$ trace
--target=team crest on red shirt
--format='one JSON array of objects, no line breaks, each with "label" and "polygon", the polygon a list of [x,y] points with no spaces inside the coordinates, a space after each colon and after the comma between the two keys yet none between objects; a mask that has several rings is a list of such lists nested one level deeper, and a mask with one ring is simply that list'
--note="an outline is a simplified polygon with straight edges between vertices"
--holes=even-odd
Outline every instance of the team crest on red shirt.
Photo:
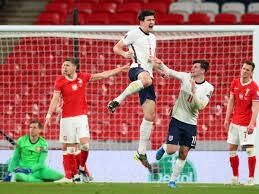
[{"label": "team crest on red shirt", "polygon": [[78,89],[78,88],[77,84],[73,84],[72,86],[72,90],[74,90],[74,91]]},{"label": "team crest on red shirt", "polygon": [[41,152],[41,147],[39,145],[36,149],[37,152]]}]

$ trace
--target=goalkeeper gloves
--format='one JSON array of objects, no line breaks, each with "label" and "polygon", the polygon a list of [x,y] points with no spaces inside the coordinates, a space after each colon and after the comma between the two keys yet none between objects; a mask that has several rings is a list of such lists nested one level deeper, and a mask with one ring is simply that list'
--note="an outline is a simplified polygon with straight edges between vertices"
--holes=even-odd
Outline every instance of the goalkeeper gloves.
[{"label": "goalkeeper gloves", "polygon": [[32,173],[32,169],[28,168],[29,169],[23,168],[16,168],[14,172],[17,173],[23,173],[28,174]]},{"label": "goalkeeper gloves", "polygon": [[3,182],[10,182],[12,178],[12,173],[10,172],[8,172],[6,176],[3,178]]}]

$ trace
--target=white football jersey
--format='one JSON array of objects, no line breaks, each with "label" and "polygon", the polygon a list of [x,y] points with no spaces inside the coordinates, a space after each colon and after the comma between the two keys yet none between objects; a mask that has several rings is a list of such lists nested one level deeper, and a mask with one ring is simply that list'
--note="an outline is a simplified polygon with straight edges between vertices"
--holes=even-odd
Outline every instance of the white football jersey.
[{"label": "white football jersey", "polygon": [[151,77],[153,77],[153,68],[152,64],[148,61],[149,56],[155,56],[156,44],[156,39],[153,33],[146,34],[141,28],[135,28],[137,29],[130,30],[125,36],[122,40],[123,41],[125,45],[127,45],[130,51],[134,52],[133,63],[131,64],[131,68],[136,67],[142,67],[142,68],[150,73]]},{"label": "white football jersey", "polygon": [[[176,101],[172,111],[172,115],[171,116],[182,122],[194,125],[197,125],[199,110],[197,106],[194,102],[193,95],[191,89],[191,73],[177,72],[176,77],[175,75],[176,78],[181,80],[181,86],[179,95],[177,101]],[[213,85],[206,81],[202,82],[204,83],[195,84],[196,93],[195,95],[206,105],[208,104],[211,96],[214,89]]]}]

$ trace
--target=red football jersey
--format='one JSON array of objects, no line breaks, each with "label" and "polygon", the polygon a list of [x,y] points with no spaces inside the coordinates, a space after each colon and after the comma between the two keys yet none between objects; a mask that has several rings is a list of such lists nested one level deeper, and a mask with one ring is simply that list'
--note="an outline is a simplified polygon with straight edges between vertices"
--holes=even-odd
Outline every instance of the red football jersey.
[{"label": "red football jersey", "polygon": [[87,104],[85,98],[85,92],[86,86],[89,81],[92,77],[92,74],[86,73],[77,73],[77,77],[73,80],[69,80],[64,76],[58,77],[55,83],[55,87],[54,92],[61,92],[61,94],[63,98],[63,103],[62,118],[68,117],[72,117],[82,115],[86,115],[88,110],[87,109]]},{"label": "red football jersey", "polygon": [[231,93],[234,94],[235,101],[234,106],[234,111],[232,119],[232,123],[242,126],[248,126],[250,122],[252,115],[252,102],[255,101],[259,101],[259,97],[258,88],[257,84],[252,80],[246,84],[242,84],[240,79],[234,79],[231,84]]}]

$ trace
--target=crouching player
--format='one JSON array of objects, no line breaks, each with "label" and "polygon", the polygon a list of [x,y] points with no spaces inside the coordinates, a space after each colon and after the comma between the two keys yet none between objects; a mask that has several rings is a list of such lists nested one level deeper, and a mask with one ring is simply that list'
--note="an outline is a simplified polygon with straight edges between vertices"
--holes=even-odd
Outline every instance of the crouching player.
[{"label": "crouching player", "polygon": [[30,123],[29,134],[24,136],[20,137],[17,142],[13,157],[8,167],[8,175],[4,179],[4,181],[8,181],[15,180],[21,182],[45,182],[54,181],[64,178],[63,174],[59,173],[60,172],[54,170],[47,167],[45,163],[48,153],[48,144],[46,140],[39,136],[42,125],[39,121],[31,121]]}]

